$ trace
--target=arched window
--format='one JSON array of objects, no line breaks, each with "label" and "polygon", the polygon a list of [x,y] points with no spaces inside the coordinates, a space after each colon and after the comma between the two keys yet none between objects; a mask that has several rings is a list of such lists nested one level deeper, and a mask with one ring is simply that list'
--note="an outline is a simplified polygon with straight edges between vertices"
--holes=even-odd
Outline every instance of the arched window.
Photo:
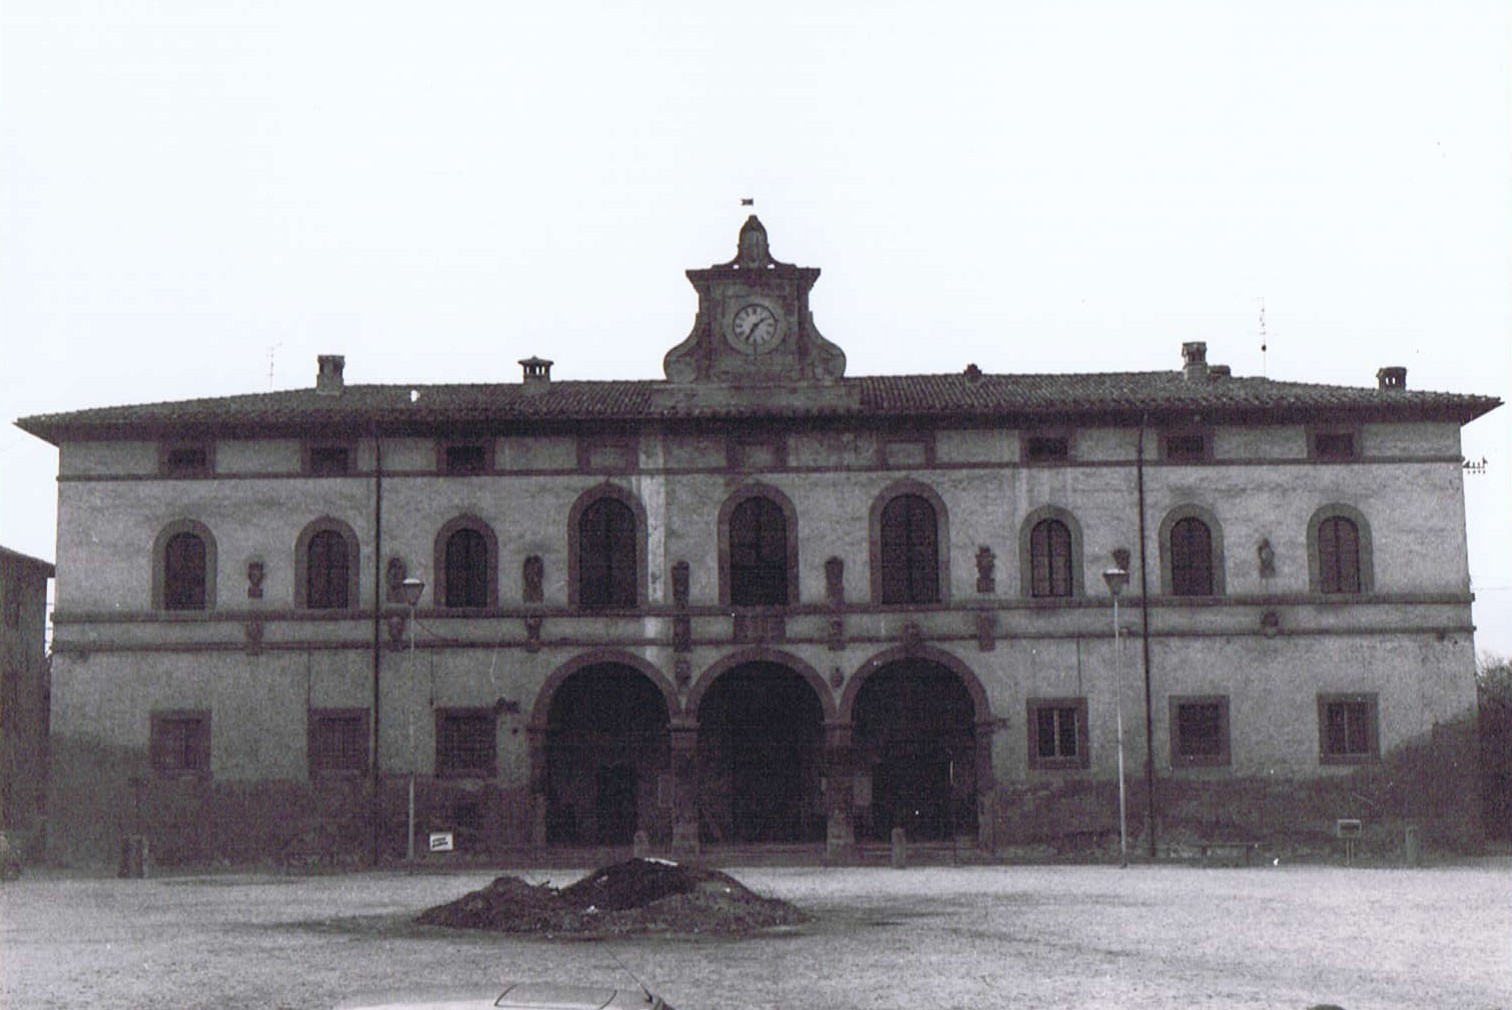
[{"label": "arched window", "polygon": [[433,545],[432,570],[435,577],[432,598],[436,606],[447,608],[478,608],[498,606],[498,541],[490,525],[478,516],[464,514],[451,519],[437,532]]},{"label": "arched window", "polygon": [[616,498],[605,496],[597,499],[583,509],[578,524],[578,602],[581,607],[634,607],[637,603],[637,533],[635,516],[630,507]]},{"label": "arched window", "polygon": [[314,534],[310,539],[307,549],[306,580],[306,605],[312,609],[343,609],[349,606],[348,587],[351,561],[344,538],[336,530],[326,529]]},{"label": "arched window", "polygon": [[213,609],[216,604],[217,545],[213,534],[204,524],[190,519],[182,519],[168,524],[160,530],[153,545],[152,562],[152,601],[155,608],[174,611],[203,611]]},{"label": "arched window", "polygon": [[207,610],[207,552],[205,540],[194,532],[179,532],[169,537],[163,550],[163,608],[169,610]]},{"label": "arched window", "polygon": [[1058,519],[1044,519],[1034,525],[1030,532],[1031,597],[1069,597],[1074,595],[1074,556],[1071,533],[1066,524]]},{"label": "arched window", "polygon": [[879,542],[880,560],[880,594],[882,603],[928,603],[940,600],[938,524],[934,507],[922,495],[906,493],[891,498],[881,509]]},{"label": "arched window", "polygon": [[1051,601],[1083,596],[1082,571],[1082,535],[1079,523],[1071,512],[1058,506],[1046,505],[1035,509],[1025,516],[1019,526],[1018,536],[1020,595]]},{"label": "arched window", "polygon": [[767,497],[753,496],[740,501],[730,512],[728,522],[729,550],[729,603],[734,606],[773,606],[789,604],[789,539],[787,518],[781,505]]},{"label": "arched window", "polygon": [[1338,595],[1373,592],[1372,550],[1370,529],[1364,515],[1350,505],[1332,504],[1316,511],[1308,524],[1309,570],[1313,591]]},{"label": "arched window", "polygon": [[1161,521],[1158,534],[1160,566],[1160,591],[1163,595],[1182,597],[1223,596],[1226,590],[1223,533],[1217,515],[1207,507],[1193,502],[1172,508]]},{"label": "arched window", "polygon": [[1318,589],[1325,593],[1356,593],[1361,591],[1360,566],[1360,540],[1358,527],[1352,520],[1344,516],[1335,515],[1324,519],[1319,523],[1317,538],[1318,568]]},{"label": "arched window", "polygon": [[445,554],[445,606],[450,608],[463,607],[483,607],[488,605],[488,576],[489,554],[487,543],[483,535],[475,529],[463,528],[455,531],[446,539]]},{"label": "arched window", "polygon": [[1213,596],[1212,536],[1207,524],[1197,517],[1186,517],[1175,522],[1170,529],[1171,594],[1178,596]]},{"label": "arched window", "polygon": [[295,604],[298,609],[347,609],[358,605],[359,577],[359,548],[356,534],[347,523],[330,516],[310,522],[297,537],[295,552]]}]

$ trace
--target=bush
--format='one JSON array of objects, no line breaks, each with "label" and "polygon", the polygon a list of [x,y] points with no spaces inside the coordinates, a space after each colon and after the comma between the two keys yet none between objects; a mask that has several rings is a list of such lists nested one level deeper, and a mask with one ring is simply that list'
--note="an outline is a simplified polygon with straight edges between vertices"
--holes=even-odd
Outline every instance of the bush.
[{"label": "bush", "polygon": [[1484,822],[1487,838],[1512,842],[1512,659],[1483,653],[1477,664],[1481,780]]}]

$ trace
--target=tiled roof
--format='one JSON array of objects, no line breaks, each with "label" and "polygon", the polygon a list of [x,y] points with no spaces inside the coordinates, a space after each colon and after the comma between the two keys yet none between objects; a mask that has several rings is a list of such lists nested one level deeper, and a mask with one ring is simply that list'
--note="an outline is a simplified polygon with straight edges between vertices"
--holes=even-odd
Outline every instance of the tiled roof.
[{"label": "tiled roof", "polygon": [[50,562],[4,547],[0,545],[0,561],[15,563],[41,572],[44,577],[50,578],[54,576],[54,565]]},{"label": "tiled roof", "polygon": [[1209,420],[1279,421],[1332,415],[1344,419],[1443,419],[1464,423],[1496,407],[1501,400],[1488,396],[1336,386],[1223,376],[1193,382],[1174,372],[995,375],[979,373],[858,377],[803,390],[817,395],[785,395],[785,391],[725,397],[705,386],[692,399],[677,395],[686,388],[661,380],[422,385],[350,385],[336,393],[305,389],[35,415],[18,420],[20,428],[54,443],[71,439],[153,436],[172,431],[300,432],[337,428],[430,431],[451,427],[526,426],[556,422],[628,421],[688,417],[914,417],[945,414],[976,418],[1089,417],[1136,419],[1140,416],[1197,412]]}]

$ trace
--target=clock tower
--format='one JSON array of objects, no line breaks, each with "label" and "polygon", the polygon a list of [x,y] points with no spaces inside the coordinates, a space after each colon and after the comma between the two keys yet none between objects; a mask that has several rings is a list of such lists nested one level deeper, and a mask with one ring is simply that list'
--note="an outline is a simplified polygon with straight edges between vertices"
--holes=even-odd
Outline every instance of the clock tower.
[{"label": "clock tower", "polygon": [[700,298],[692,333],[664,356],[664,374],[672,383],[753,386],[831,383],[843,376],[846,360],[843,351],[818,333],[809,311],[809,292],[821,271],[774,260],[769,251],[766,229],[753,214],[740,229],[737,256],[728,262],[686,272]]}]

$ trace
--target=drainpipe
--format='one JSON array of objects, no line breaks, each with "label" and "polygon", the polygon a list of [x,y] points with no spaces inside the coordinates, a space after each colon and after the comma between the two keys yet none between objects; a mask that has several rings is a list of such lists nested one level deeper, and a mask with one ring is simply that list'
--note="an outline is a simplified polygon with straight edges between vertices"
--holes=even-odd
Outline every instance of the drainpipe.
[{"label": "drainpipe", "polygon": [[1142,658],[1143,662],[1146,745],[1145,778],[1146,782],[1148,855],[1153,860],[1156,855],[1152,697],[1147,564],[1146,518],[1144,482],[1144,444],[1148,415],[1141,415],[1136,460],[1138,517],[1140,556],[1140,582]]},{"label": "drainpipe", "polygon": [[375,453],[373,553],[374,575],[373,580],[372,673],[371,800],[370,819],[371,823],[372,865],[379,866],[381,843],[381,783],[379,750],[380,732],[380,682],[382,639],[381,630],[382,574],[382,460],[381,441],[375,428],[373,434]]}]

